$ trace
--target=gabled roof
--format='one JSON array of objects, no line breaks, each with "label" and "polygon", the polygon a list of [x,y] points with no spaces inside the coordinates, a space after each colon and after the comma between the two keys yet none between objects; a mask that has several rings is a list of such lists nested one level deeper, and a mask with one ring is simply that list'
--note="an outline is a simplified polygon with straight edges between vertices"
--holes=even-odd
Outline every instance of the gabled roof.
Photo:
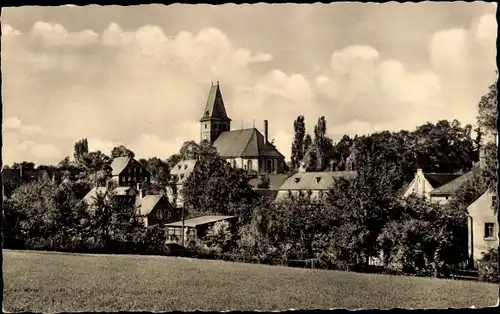
[{"label": "gabled roof", "polygon": [[[143,215],[148,215],[157,205],[164,196],[165,195],[146,195],[142,198],[136,200],[138,200],[136,204],[139,206],[138,209],[140,214]],[[168,201],[165,203],[169,204]]]},{"label": "gabled roof", "polygon": [[267,188],[263,189],[258,187],[260,180],[257,176],[257,178],[253,178],[249,180],[249,184],[255,189],[264,190],[278,190],[282,185],[292,174],[293,173],[289,173],[287,174],[270,174],[268,175],[270,183],[269,184],[269,188]]},{"label": "gabled roof", "polygon": [[[186,227],[190,227],[194,228],[201,225],[207,224],[229,219],[235,218],[238,216],[222,216],[209,215],[205,216],[202,216],[188,219],[184,220],[184,226]],[[182,221],[178,221],[168,224],[165,225],[168,227],[182,227]]]},{"label": "gabled roof", "polygon": [[190,160],[185,160],[181,161],[174,166],[170,171],[170,175],[172,176],[176,176],[178,180],[174,183],[180,184],[184,182],[194,169],[194,168],[196,164],[196,160],[192,159]]},{"label": "gabled roof", "polygon": [[219,86],[218,81],[216,85],[212,84],[210,88],[208,97],[205,109],[203,113],[203,117],[199,121],[205,121],[211,119],[216,119],[232,121],[228,117],[225,108],[221,92]]},{"label": "gabled roof", "polygon": [[[103,194],[107,192],[108,188],[106,187],[94,187],[86,194],[82,200],[83,201],[88,205],[92,205],[94,202],[94,198],[99,194]],[[132,187],[117,187],[113,190],[113,194],[118,196],[129,195],[129,191],[132,190],[136,193],[136,189]]]},{"label": "gabled roof", "polygon": [[349,179],[354,178],[358,175],[356,171],[335,171],[331,172],[300,172],[293,175],[287,179],[281,186],[278,190],[326,190],[330,188],[336,178],[342,178]]},{"label": "gabled roof", "polygon": [[446,184],[451,181],[461,176],[462,174],[441,173],[424,173],[424,175],[427,180],[434,189],[435,189]]},{"label": "gabled roof", "polygon": [[112,176],[116,176],[120,174],[127,166],[132,158],[130,157],[118,157],[114,158],[111,164],[112,172]]},{"label": "gabled roof", "polygon": [[275,146],[270,143],[265,143],[263,135],[255,128],[248,129],[245,129],[222,132],[213,144],[218,151],[219,155],[223,158],[250,157],[267,157],[284,158],[284,156],[277,150]]},{"label": "gabled roof", "polygon": [[430,195],[435,196],[448,196],[452,194],[463,184],[472,177],[473,172],[471,171],[470,171],[462,175],[459,175],[454,179],[443,185],[435,189],[430,192]]}]

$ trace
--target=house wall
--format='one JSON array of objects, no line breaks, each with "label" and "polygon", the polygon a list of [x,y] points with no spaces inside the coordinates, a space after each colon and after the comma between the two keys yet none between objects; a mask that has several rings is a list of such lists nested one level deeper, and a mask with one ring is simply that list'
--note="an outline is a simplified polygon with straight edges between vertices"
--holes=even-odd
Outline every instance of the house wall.
[{"label": "house wall", "polygon": [[290,196],[297,197],[301,195],[304,196],[308,196],[312,199],[317,199],[324,198],[326,195],[327,190],[307,190],[303,189],[305,190],[279,190],[276,198],[277,200],[281,200],[289,198]]},{"label": "house wall", "polygon": [[433,188],[430,183],[429,183],[425,177],[423,172],[419,169],[416,174],[414,179],[410,184],[410,185],[404,194],[404,197],[407,197],[412,194],[416,194],[416,195],[425,197],[426,199],[430,199],[430,195],[429,194],[433,189]]},{"label": "house wall", "polygon": [[[257,158],[245,158],[239,157],[237,158],[227,158],[226,161],[232,166],[241,169],[250,170],[261,173],[267,172],[268,173],[274,173],[272,172],[283,173],[284,171],[284,159],[272,158],[263,158],[265,157]],[[252,161],[252,165],[251,169],[248,169],[248,161],[250,160]],[[268,160],[271,160],[272,164],[270,170],[268,167]]]},{"label": "house wall", "polygon": [[430,201],[438,203],[444,205],[449,203],[449,196],[430,196]]},{"label": "house wall", "polygon": [[129,164],[116,178],[112,178],[121,186],[136,186],[137,184],[145,181],[150,182],[150,174],[138,164]]},{"label": "house wall", "polygon": [[[498,248],[499,244],[498,233],[499,231],[497,218],[492,207],[493,201],[493,194],[490,192],[486,192],[468,207],[469,219],[468,225],[469,255],[475,260],[480,259],[484,253],[493,248]],[[485,232],[485,223],[494,223],[494,229],[493,238],[484,239]]]}]

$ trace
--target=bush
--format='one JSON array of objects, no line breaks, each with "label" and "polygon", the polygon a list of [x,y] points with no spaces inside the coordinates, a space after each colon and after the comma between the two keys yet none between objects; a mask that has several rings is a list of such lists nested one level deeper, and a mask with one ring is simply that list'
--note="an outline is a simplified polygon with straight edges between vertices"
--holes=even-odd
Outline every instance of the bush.
[{"label": "bush", "polygon": [[479,280],[488,282],[499,283],[500,281],[498,261],[498,249],[492,249],[486,253],[481,260],[477,261],[478,270],[479,274]]}]

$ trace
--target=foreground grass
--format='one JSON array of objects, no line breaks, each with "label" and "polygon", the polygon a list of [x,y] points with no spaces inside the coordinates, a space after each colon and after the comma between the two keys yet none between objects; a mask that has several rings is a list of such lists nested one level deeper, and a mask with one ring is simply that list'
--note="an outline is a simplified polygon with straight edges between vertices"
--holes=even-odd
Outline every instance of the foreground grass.
[{"label": "foreground grass", "polygon": [[292,268],[168,257],[111,255],[87,255],[33,252],[21,252],[4,250],[4,309],[9,312],[30,311],[40,312],[85,311],[119,311],[220,310],[283,310],[293,308],[418,308],[481,307],[494,305],[498,298],[498,285],[476,282],[366,274]]}]

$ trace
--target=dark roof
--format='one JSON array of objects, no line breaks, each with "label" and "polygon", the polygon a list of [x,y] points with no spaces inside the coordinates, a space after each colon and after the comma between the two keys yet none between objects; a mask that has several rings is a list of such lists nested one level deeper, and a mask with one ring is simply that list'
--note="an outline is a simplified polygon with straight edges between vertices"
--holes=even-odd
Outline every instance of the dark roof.
[{"label": "dark roof", "polygon": [[210,88],[208,97],[205,109],[203,113],[203,117],[199,121],[204,121],[210,119],[216,119],[232,121],[228,117],[225,108],[221,92],[219,86],[218,81],[216,85],[212,84]]},{"label": "dark roof", "polygon": [[254,189],[259,190],[278,190],[281,186],[292,174],[293,173],[288,173],[290,174],[270,174],[268,175],[270,183],[268,188],[262,189],[257,187],[260,181],[261,180],[257,177],[258,178],[253,178],[249,180],[249,183]]},{"label": "dark roof", "polygon": [[218,151],[220,156],[223,158],[248,157],[267,157],[284,158],[284,156],[277,150],[275,146],[270,143],[265,143],[263,135],[255,128],[248,129],[245,129],[222,132],[213,144]]},{"label": "dark roof", "polygon": [[[238,217],[236,216],[218,216],[208,215],[206,216],[202,216],[188,219],[184,220],[184,226],[187,227],[191,227],[193,228],[202,225],[230,219]],[[165,225],[168,227],[182,227],[182,220],[180,221],[175,222],[167,224]]]},{"label": "dark roof", "polygon": [[473,172],[469,170],[469,172],[459,176],[445,184],[435,189],[430,192],[430,195],[435,196],[451,195],[452,194],[463,184],[472,177]]},{"label": "dark roof", "polygon": [[21,176],[21,169],[17,168],[18,169],[7,169],[3,168],[1,173],[2,179],[2,183],[17,181],[21,180],[21,177],[28,178],[26,177],[31,177],[35,179],[45,179],[49,180],[53,177],[52,176],[48,171],[44,169],[24,170]]},{"label": "dark roof", "polygon": [[462,174],[439,173],[438,173],[424,173],[424,176],[434,189],[435,189],[446,184],[451,181],[461,176]]},{"label": "dark roof", "polygon": [[[165,196],[163,195],[146,195],[142,198],[137,198],[137,200],[136,204],[141,215],[148,215],[155,207]],[[164,199],[165,203],[165,204],[169,204],[168,200]]]}]

